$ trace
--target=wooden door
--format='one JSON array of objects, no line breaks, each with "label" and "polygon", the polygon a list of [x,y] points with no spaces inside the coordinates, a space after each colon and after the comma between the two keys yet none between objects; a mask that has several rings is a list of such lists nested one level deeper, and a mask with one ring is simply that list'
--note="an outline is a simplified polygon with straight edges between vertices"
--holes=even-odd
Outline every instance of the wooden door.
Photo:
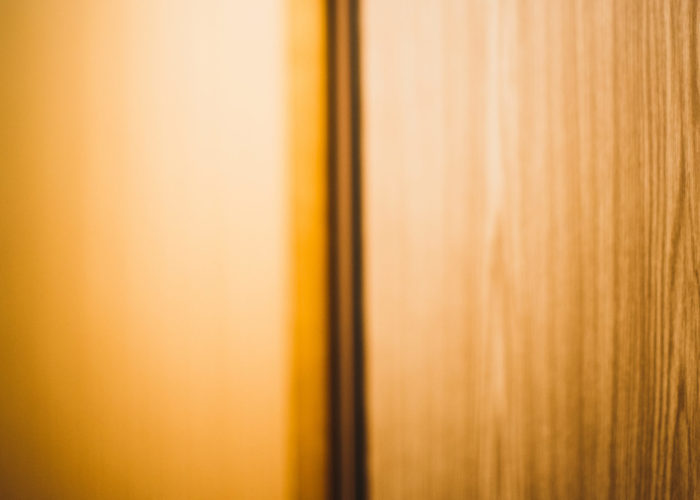
[{"label": "wooden door", "polygon": [[696,498],[700,493],[700,281],[699,83],[698,10],[695,1],[478,0],[361,2],[364,200],[369,477],[371,498]]}]

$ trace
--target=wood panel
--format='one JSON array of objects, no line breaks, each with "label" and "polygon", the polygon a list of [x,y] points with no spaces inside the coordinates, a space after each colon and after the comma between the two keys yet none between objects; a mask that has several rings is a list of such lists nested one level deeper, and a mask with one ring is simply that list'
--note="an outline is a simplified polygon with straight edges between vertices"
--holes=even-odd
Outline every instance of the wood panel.
[{"label": "wood panel", "polygon": [[434,2],[386,0],[362,2],[364,188],[368,380],[369,482],[373,498],[697,498],[700,493],[700,277],[699,78],[698,11],[695,1],[635,0],[439,0]]}]

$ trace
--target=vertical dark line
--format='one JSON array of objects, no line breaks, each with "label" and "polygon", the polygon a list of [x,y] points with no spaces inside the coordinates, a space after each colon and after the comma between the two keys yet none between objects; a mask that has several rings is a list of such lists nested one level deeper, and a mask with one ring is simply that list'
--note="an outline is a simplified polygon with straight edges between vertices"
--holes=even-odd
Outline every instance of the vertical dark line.
[{"label": "vertical dark line", "polygon": [[359,24],[360,20],[359,0],[349,0],[350,83],[351,113],[352,185],[352,205],[353,283],[353,325],[354,363],[355,413],[354,417],[355,427],[355,478],[356,498],[361,499],[367,498],[366,435],[364,338],[363,247],[362,178],[361,105],[361,64]]},{"label": "vertical dark line", "polygon": [[327,0],[328,124],[328,175],[329,335],[329,348],[330,454],[330,496],[337,499],[364,499],[367,495],[365,408],[364,379],[362,229],[360,87],[359,19],[358,0]]}]

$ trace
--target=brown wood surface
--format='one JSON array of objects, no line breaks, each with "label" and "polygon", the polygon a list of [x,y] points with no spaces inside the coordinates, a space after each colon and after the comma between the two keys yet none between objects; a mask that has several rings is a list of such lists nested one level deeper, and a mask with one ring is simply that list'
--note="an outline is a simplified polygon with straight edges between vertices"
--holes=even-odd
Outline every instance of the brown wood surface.
[{"label": "brown wood surface", "polygon": [[364,187],[368,380],[369,486],[373,498],[700,498],[700,151],[698,8],[694,0],[387,0],[362,3]]}]

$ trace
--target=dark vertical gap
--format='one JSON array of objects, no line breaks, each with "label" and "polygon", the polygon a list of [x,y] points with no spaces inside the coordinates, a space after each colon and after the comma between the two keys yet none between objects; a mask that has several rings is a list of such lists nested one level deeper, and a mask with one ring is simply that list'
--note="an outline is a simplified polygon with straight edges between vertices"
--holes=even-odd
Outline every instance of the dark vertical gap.
[{"label": "dark vertical gap", "polygon": [[[328,224],[329,350],[329,383],[330,419],[329,454],[331,462],[329,467],[330,497],[336,499],[366,499],[367,493],[364,359],[363,327],[364,323],[363,302],[361,155],[359,19],[359,0],[326,0],[327,24],[327,97]],[[343,145],[350,146],[344,150],[351,158],[341,158]],[[352,323],[352,328],[342,324],[343,320]],[[348,182],[347,169],[351,169]],[[352,266],[346,270],[340,266]],[[343,337],[351,334],[351,339]]]},{"label": "dark vertical gap", "polygon": [[355,486],[357,499],[365,499],[367,495],[366,438],[364,338],[364,288],[362,206],[362,185],[361,98],[361,69],[359,29],[359,0],[349,0],[349,35],[350,69],[351,126],[352,172],[352,212],[353,298],[353,338],[354,356],[353,360],[355,415]]}]

